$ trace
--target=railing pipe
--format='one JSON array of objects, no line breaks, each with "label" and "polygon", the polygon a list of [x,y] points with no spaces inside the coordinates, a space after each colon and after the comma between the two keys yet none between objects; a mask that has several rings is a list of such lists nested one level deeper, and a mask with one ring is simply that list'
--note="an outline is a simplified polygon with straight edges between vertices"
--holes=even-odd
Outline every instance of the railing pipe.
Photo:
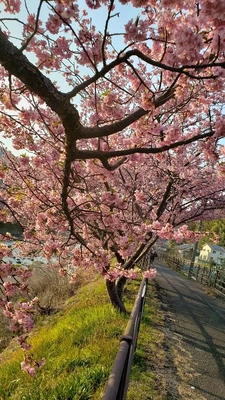
[{"label": "railing pipe", "polygon": [[110,376],[108,380],[104,395],[102,400],[115,400],[122,399],[122,392],[123,388],[121,385],[121,381],[124,381],[125,377],[124,378],[125,372],[125,367],[128,360],[129,355],[130,343],[132,340],[132,338],[129,338],[129,340],[122,339],[120,343],[120,346],[116,356]]},{"label": "railing pipe", "polygon": [[147,280],[143,279],[133,308],[131,316],[125,331],[125,336],[132,337],[132,340],[130,345],[130,349],[129,356],[127,364],[126,373],[124,384],[122,400],[125,400],[128,388],[129,383],[129,379],[132,365],[137,343],[139,329],[140,327],[140,323],[143,311],[146,292],[147,286]]},{"label": "railing pipe", "polygon": [[137,339],[140,323],[141,318],[143,310],[147,286],[147,279],[143,279],[140,286],[138,294],[135,301],[131,315],[125,330],[124,334],[121,338],[120,346],[115,359],[109,379],[106,386],[105,392],[103,396],[102,400],[125,400],[129,382],[130,373],[134,355],[136,349]]}]

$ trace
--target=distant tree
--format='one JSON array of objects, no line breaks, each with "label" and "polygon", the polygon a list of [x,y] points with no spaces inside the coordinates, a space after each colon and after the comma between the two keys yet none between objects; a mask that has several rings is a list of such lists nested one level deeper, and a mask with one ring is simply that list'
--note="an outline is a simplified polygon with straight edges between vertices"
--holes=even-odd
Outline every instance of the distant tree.
[{"label": "distant tree", "polygon": [[[204,244],[215,242],[219,245],[223,247],[225,247],[225,219],[221,218],[223,219],[218,219],[210,221],[210,220],[203,221],[201,231],[202,229],[203,236],[199,239],[199,246],[197,247],[201,248],[205,245]],[[189,229],[198,230],[198,223],[192,223],[190,224],[189,225]],[[204,235],[205,231],[206,235]]]}]

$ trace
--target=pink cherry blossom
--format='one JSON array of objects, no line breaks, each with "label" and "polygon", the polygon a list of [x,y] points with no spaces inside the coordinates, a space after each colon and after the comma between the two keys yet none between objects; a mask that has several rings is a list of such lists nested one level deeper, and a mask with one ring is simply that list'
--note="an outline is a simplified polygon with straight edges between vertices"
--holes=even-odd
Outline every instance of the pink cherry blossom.
[{"label": "pink cherry blossom", "polygon": [[[24,234],[19,238],[1,235],[0,258],[0,304],[25,353],[21,368],[33,376],[41,365],[29,355],[29,333],[33,328],[39,300],[19,301],[14,300],[29,298],[29,281],[32,271],[22,260],[41,257],[47,268],[54,268],[73,283],[82,268],[87,274],[91,270],[105,278],[110,296],[110,287],[116,291],[120,281],[142,276],[141,266],[148,262],[148,252],[159,237],[180,242],[197,240],[201,233],[189,230],[189,222],[224,217],[224,165],[225,149],[221,141],[225,132],[224,103],[225,1],[201,0],[198,4],[193,0],[186,2],[171,0],[121,0],[119,5],[105,0],[86,0],[86,6],[80,2],[68,0],[41,1],[38,10],[29,9],[29,4],[20,12],[21,2],[17,0],[1,1],[5,16],[1,19],[0,70],[0,118],[2,138],[12,141],[13,151],[2,149],[0,170],[1,222],[19,223]],[[155,278],[155,269],[151,268],[142,275],[148,279]],[[15,251],[22,261],[19,266],[13,258]],[[13,249],[3,244],[6,240],[13,244]],[[19,32],[15,41],[13,32]]]},{"label": "pink cherry blossom", "polygon": [[143,272],[143,274],[142,274],[144,279],[153,279],[155,278],[157,274],[157,270],[154,268],[150,268],[150,269]]}]

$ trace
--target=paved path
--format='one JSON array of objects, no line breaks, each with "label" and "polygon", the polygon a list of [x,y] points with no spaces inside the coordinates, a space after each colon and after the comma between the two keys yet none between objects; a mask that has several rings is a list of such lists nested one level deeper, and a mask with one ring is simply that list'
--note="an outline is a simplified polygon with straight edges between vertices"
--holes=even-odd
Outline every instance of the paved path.
[{"label": "paved path", "polygon": [[[223,301],[207,295],[204,287],[194,281],[183,277],[174,271],[168,268],[158,259],[154,263],[158,271],[156,279],[156,283],[159,290],[159,295],[164,308],[167,322],[167,334],[169,334],[174,351],[174,378],[173,385],[177,385],[176,394],[168,395],[167,399],[178,399],[191,400],[189,399],[225,400],[225,299]],[[178,387],[183,379],[186,386],[190,388],[190,397],[187,390],[182,392]],[[191,393],[195,393],[193,398]]]}]

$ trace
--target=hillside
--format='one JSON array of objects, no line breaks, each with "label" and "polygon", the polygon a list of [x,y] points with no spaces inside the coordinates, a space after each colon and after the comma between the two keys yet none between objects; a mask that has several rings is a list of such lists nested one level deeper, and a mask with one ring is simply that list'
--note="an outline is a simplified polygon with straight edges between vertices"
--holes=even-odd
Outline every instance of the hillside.
[{"label": "hillside", "polygon": [[[25,373],[20,371],[20,363],[22,359],[22,352],[18,349],[15,338],[8,348],[1,353],[0,380],[0,400],[50,400],[54,399],[63,400],[85,400],[90,399],[99,400],[102,395],[106,381],[109,375],[119,344],[119,337],[123,332],[128,320],[129,316],[120,314],[111,307],[105,289],[104,283],[101,279],[90,282],[78,289],[77,293],[66,302],[61,311],[54,315],[42,317],[38,322],[38,326],[32,336],[31,341],[33,346],[32,351],[35,358],[40,359],[46,356],[46,364],[33,379]],[[148,294],[145,309],[145,313],[142,323],[138,347],[133,370],[131,387],[128,398],[137,400],[145,398],[154,387],[154,375],[147,370],[148,359],[156,350],[154,343],[156,337],[159,345],[161,335],[151,324],[160,322],[160,314],[156,315],[157,309],[157,302],[151,288]],[[127,310],[131,311],[140,282],[131,282],[126,289],[125,299]]]}]

